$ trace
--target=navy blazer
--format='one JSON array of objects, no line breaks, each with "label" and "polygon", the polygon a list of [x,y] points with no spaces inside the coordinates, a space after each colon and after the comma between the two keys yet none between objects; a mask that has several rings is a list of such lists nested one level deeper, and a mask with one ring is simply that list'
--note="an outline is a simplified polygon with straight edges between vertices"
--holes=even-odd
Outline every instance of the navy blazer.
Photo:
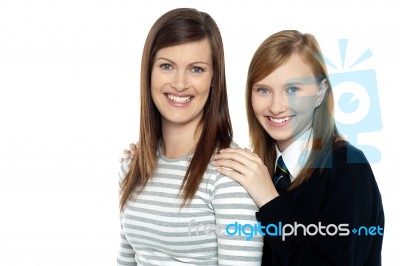
[{"label": "navy blazer", "polygon": [[[346,142],[336,146],[328,160],[329,167],[323,169],[322,174],[318,168],[313,173],[309,179],[293,190],[285,192],[260,208],[256,218],[268,232],[264,238],[263,265],[272,265],[276,266],[297,265],[317,266],[330,265],[346,266],[365,265],[381,265],[381,254],[384,225],[384,214],[381,195],[369,163],[362,152]],[[297,236],[287,234],[297,225]],[[287,233],[283,238],[282,233],[283,229]]]}]

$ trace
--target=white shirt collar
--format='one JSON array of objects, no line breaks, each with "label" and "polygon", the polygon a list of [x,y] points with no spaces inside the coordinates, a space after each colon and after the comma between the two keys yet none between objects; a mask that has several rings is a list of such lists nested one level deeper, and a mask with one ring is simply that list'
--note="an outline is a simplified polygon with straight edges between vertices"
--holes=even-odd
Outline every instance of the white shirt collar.
[{"label": "white shirt collar", "polygon": [[276,157],[275,168],[278,159],[281,155],[285,164],[289,171],[292,182],[296,178],[304,166],[309,155],[312,147],[312,141],[307,142],[311,139],[312,130],[310,129],[305,132],[291,144],[282,152],[280,152],[278,147],[276,144],[277,159]]}]

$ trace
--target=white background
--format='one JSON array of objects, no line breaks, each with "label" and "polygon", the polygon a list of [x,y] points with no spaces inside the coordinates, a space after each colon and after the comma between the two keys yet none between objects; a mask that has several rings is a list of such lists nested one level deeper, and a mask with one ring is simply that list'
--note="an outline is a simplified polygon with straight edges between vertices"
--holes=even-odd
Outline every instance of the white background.
[{"label": "white background", "polygon": [[376,70],[383,127],[380,131],[360,135],[359,141],[379,148],[382,155],[381,162],[372,164],[383,198],[386,220],[383,254],[384,265],[396,265],[400,260],[396,240],[400,235],[399,193],[394,182],[400,177],[390,169],[397,164],[398,136],[399,56],[397,37],[400,23],[398,2],[386,0],[369,2],[339,1],[309,1],[301,4],[296,1],[187,1],[142,1],[102,0],[38,1],[0,0],[0,265],[115,265],[119,242],[117,175],[121,150],[138,138],[139,71],[142,48],[148,31],[155,20],[166,11],[176,7],[194,7],[211,14],[220,27],[225,47],[230,108],[236,141],[243,146],[248,145],[244,98],[245,79],[250,58],[260,43],[270,34],[283,29],[296,29],[314,34],[319,41],[323,51],[334,64],[341,66],[338,39],[348,39],[348,64],[353,63],[368,47],[374,55],[354,69],[372,69]]}]

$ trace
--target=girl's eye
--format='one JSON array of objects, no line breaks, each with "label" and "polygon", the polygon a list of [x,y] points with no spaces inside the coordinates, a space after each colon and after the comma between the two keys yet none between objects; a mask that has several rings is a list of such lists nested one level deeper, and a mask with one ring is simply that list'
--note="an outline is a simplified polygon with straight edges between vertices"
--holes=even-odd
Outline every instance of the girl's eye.
[{"label": "girl's eye", "polygon": [[269,93],[268,89],[263,88],[259,88],[258,87],[257,92],[261,94],[265,94]]},{"label": "girl's eye", "polygon": [[170,64],[164,63],[166,64],[162,64],[160,65],[161,69],[167,70],[171,70],[172,69],[172,65]]},{"label": "girl's eye", "polygon": [[191,70],[192,72],[197,73],[201,73],[205,70],[203,68],[197,67],[193,67]]},{"label": "girl's eye", "polygon": [[299,88],[294,86],[289,87],[287,89],[287,93],[290,94],[296,94],[294,93],[298,92]]}]

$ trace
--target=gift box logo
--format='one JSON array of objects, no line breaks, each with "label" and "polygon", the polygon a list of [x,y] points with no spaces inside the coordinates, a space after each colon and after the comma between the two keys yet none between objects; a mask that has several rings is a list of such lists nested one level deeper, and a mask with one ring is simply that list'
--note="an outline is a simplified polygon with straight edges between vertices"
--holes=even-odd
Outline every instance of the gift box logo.
[{"label": "gift box logo", "polygon": [[[371,50],[367,49],[349,68],[345,69],[347,47],[348,39],[340,39],[339,43],[342,65],[342,70],[340,70],[325,57],[324,58],[327,65],[339,71],[328,75],[332,86],[335,102],[335,115],[336,123],[340,132],[345,136],[351,144],[363,151],[369,162],[378,163],[381,159],[381,154],[379,148],[369,145],[359,143],[359,135],[365,133],[378,131],[382,129],[382,124],[377,83],[376,74],[375,70],[371,69],[352,71],[353,67],[361,63],[372,56]],[[356,162],[349,158],[349,162]]]}]

